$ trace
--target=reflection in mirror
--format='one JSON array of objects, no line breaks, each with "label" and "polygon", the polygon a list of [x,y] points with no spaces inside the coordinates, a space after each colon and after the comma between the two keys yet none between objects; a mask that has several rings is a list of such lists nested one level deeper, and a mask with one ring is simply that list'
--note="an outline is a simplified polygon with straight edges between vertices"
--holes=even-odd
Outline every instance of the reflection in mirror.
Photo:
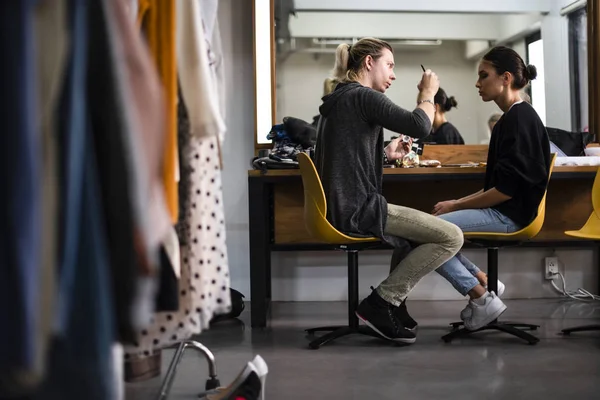
[{"label": "reflection in mirror", "polygon": [[271,142],[266,137],[271,128],[273,122],[272,97],[273,82],[272,77],[272,59],[273,39],[272,35],[273,29],[273,7],[272,0],[254,0],[253,15],[254,13],[254,49],[255,83],[255,139],[258,144],[265,144]]},{"label": "reflection in mirror", "polygon": [[[501,112],[494,103],[484,103],[479,96],[475,85],[479,60],[493,45],[500,44],[512,47],[529,63],[536,65],[539,76],[532,86],[523,92],[524,99],[530,101],[546,125],[567,130],[573,129],[571,98],[563,94],[571,92],[568,17],[560,14],[561,1],[541,1],[529,3],[515,0],[505,1],[492,8],[491,2],[479,5],[480,9],[454,10],[445,3],[435,1],[431,4],[403,6],[398,2],[390,12],[385,12],[390,3],[374,0],[370,2],[356,1],[333,2],[321,11],[315,1],[295,0],[295,13],[287,15],[285,34],[276,36],[276,84],[275,119],[278,123],[286,116],[297,117],[309,123],[315,122],[322,97],[331,86],[330,79],[335,57],[335,49],[341,43],[353,43],[365,36],[377,37],[388,41],[394,49],[396,80],[386,93],[395,103],[406,109],[414,109],[417,93],[416,86],[422,75],[421,65],[436,72],[448,97],[454,97],[457,105],[444,114],[446,119],[458,129],[466,144],[480,144],[489,142],[489,122]],[[587,88],[584,73],[579,71],[580,83]],[[386,140],[396,133],[386,131]],[[585,68],[586,64],[582,61],[578,67]],[[552,64],[551,70],[543,67]],[[584,103],[579,109],[587,109]]]},{"label": "reflection in mirror", "polygon": [[571,68],[573,72],[572,77],[573,79],[572,90],[573,129],[577,131],[588,131],[589,127],[588,106],[588,69],[587,56],[588,52],[587,41],[587,13],[585,8],[582,8],[569,15],[569,30],[571,49]]}]

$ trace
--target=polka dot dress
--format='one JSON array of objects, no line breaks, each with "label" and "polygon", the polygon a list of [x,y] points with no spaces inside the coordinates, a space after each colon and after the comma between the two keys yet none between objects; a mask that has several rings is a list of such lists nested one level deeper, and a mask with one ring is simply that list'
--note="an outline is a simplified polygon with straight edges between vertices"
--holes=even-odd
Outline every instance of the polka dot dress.
[{"label": "polka dot dress", "polygon": [[179,313],[156,313],[150,327],[142,331],[138,343],[127,348],[127,356],[147,356],[157,349],[179,342],[208,328],[213,315],[227,313],[231,308],[229,288],[230,284],[225,234],[224,211],[222,197],[222,186],[219,153],[216,136],[204,138],[191,137],[187,154],[190,169],[189,194],[184,219],[187,225],[184,231],[187,239],[182,241],[181,252],[181,275],[179,283]]}]

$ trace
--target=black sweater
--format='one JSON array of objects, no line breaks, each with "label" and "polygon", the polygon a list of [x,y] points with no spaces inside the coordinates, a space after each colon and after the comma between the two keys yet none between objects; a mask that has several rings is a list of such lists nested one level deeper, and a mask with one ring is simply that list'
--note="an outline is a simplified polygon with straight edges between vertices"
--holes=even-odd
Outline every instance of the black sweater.
[{"label": "black sweater", "polygon": [[409,111],[402,109],[381,93],[356,83],[338,84],[335,91],[323,98],[324,103],[320,107],[321,118],[317,137],[315,161],[327,201],[327,219],[338,231],[379,237],[396,248],[405,247],[407,243],[402,239],[384,234],[387,217],[387,201],[382,195],[383,157],[384,140],[382,127],[417,138],[423,138],[431,130],[431,123],[425,112],[420,109]]},{"label": "black sweater", "polygon": [[513,198],[493,207],[523,227],[529,224],[537,215],[538,207],[546,190],[551,159],[549,141],[545,127],[536,112],[530,104],[524,102],[513,105],[511,109],[503,115],[494,127],[490,141],[484,187],[485,191],[495,187],[500,192]]},{"label": "black sweater", "polygon": [[464,145],[465,143],[463,138],[459,132],[456,127],[449,122],[445,122],[437,128],[435,131],[425,138],[419,141],[426,143],[431,143],[453,145]]}]

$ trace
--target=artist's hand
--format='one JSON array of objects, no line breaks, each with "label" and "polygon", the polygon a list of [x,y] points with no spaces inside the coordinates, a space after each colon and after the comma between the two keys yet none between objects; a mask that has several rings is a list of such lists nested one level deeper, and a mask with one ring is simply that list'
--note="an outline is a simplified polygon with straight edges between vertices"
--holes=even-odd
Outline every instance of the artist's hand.
[{"label": "artist's hand", "polygon": [[[402,160],[403,157],[411,151],[413,140],[409,137],[401,134],[398,138],[394,139],[386,146],[384,150],[389,161],[398,160]],[[407,138],[409,140],[404,143],[403,138]]]},{"label": "artist's hand", "polygon": [[421,80],[418,84],[417,87],[420,93],[425,94],[432,97],[426,97],[432,100],[439,88],[440,84],[438,76],[434,72],[428,69],[423,73]]},{"label": "artist's hand", "polygon": [[457,200],[450,200],[446,201],[438,202],[434,207],[432,213],[433,215],[437,216],[455,211],[459,209]]}]

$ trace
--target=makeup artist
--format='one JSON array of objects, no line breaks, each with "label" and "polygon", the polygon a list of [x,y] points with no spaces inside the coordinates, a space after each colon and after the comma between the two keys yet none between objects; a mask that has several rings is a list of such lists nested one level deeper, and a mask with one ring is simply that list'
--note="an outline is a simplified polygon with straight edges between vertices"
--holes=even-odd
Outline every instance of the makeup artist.
[{"label": "makeup artist", "polygon": [[[316,164],[327,200],[327,219],[339,231],[349,234],[375,236],[392,245],[395,249],[392,257],[390,274],[357,308],[356,315],[384,339],[404,343],[414,343],[416,339],[416,323],[407,312],[404,302],[408,294],[420,279],[454,256],[461,248],[463,241],[462,232],[457,226],[427,213],[406,207],[389,204],[381,194],[384,157],[391,161],[403,157],[410,148],[410,144],[396,139],[384,148],[383,128],[415,138],[422,138],[430,133],[435,111],[434,97],[439,87],[438,77],[430,70],[425,70],[418,85],[417,106],[412,112],[395,105],[384,93],[396,78],[394,71],[394,57],[392,48],[387,42],[372,38],[363,38],[353,45],[343,44],[338,46],[333,74],[340,82],[332,93],[324,97],[319,109],[321,116],[316,147]],[[413,242],[415,247],[409,248],[406,240]]]}]

